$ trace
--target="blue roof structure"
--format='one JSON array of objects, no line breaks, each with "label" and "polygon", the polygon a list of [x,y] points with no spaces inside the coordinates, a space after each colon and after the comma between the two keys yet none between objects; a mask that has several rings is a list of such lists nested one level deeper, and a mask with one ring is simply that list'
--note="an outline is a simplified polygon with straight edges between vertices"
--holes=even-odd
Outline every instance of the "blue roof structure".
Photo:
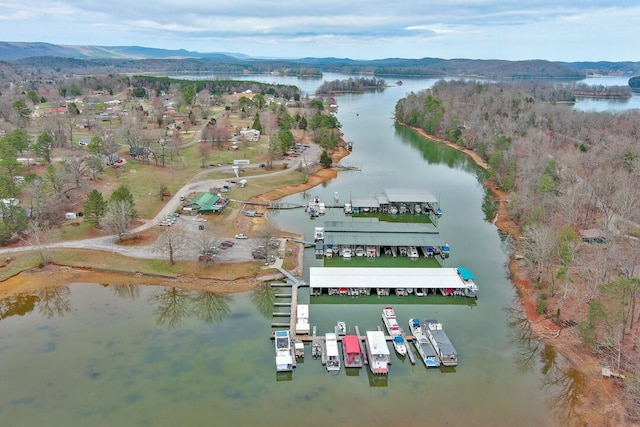
[{"label": "blue roof structure", "polygon": [[475,280],[475,278],[471,271],[466,268],[462,267],[458,267],[457,269],[459,274],[463,280]]}]

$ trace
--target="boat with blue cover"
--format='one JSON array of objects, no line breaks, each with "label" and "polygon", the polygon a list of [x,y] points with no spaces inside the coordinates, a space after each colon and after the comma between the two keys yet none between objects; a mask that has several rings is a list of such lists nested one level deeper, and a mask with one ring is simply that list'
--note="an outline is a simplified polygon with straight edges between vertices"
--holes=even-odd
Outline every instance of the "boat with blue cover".
[{"label": "boat with blue cover", "polygon": [[291,341],[289,330],[282,330],[280,331],[275,331],[275,346],[276,366],[277,372],[285,372],[293,370],[293,361]]},{"label": "boat with blue cover", "polygon": [[411,318],[409,321],[409,329],[414,338],[414,344],[422,360],[427,367],[440,367],[440,361],[435,350],[423,332],[419,318]]},{"label": "boat with blue cover", "polygon": [[464,267],[458,267],[457,272],[460,277],[465,285],[464,294],[468,297],[477,297],[478,291],[478,287],[475,283],[475,277],[470,270]]}]

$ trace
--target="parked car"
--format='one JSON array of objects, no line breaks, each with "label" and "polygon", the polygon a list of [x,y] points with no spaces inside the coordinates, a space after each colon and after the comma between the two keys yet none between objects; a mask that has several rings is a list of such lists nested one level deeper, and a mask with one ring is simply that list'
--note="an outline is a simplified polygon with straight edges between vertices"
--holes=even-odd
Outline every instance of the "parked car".
[{"label": "parked car", "polygon": [[244,234],[240,233],[241,234],[236,234],[235,237],[237,239],[248,239],[248,236]]}]

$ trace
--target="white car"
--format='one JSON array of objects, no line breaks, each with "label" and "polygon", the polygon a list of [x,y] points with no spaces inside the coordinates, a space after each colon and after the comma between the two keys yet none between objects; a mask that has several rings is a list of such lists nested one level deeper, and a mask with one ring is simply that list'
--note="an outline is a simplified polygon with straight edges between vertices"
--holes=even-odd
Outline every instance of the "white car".
[{"label": "white car", "polygon": [[237,239],[248,239],[248,236],[244,234],[236,234],[235,237]]}]

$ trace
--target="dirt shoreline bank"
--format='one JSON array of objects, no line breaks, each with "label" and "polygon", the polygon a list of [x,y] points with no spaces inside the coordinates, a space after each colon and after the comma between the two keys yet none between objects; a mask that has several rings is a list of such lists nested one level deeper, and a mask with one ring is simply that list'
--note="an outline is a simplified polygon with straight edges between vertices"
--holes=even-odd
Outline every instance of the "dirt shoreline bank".
[{"label": "dirt shoreline bank", "polygon": [[[591,353],[585,350],[575,328],[562,328],[553,323],[550,318],[539,315],[535,310],[536,302],[532,282],[520,265],[520,261],[512,253],[508,265],[510,278],[519,296],[522,309],[534,334],[543,344],[552,346],[565,358],[572,368],[579,372],[584,378],[581,394],[581,407],[575,409],[582,420],[576,420],[575,424],[584,426],[625,425],[624,408],[621,402],[619,390],[613,380],[602,378],[599,362]],[[498,229],[509,234],[516,241],[521,238],[520,227],[510,219],[507,209],[508,195],[488,182],[482,184],[493,193],[498,204],[495,224]],[[443,139],[429,135],[420,128],[411,128],[416,132],[426,138],[448,146],[469,155],[478,166],[488,170],[488,164],[476,153]]]}]

